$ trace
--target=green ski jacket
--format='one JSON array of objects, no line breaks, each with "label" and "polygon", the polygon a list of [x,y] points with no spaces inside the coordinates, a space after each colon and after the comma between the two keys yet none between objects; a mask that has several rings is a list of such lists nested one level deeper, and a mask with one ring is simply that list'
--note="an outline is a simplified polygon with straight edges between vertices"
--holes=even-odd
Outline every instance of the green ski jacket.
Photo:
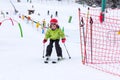
[{"label": "green ski jacket", "polygon": [[61,39],[65,37],[65,35],[63,31],[59,28],[55,29],[57,30],[48,29],[45,35],[45,39],[50,39],[54,40],[58,39],[62,38]]}]

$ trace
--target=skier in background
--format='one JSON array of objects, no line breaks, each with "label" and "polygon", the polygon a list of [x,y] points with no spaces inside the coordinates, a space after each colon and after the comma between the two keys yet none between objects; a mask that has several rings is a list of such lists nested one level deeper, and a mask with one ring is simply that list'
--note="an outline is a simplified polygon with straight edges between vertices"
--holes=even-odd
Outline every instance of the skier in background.
[{"label": "skier in background", "polygon": [[47,14],[48,16],[50,12],[50,11],[48,9]]},{"label": "skier in background", "polygon": [[45,35],[45,37],[43,41],[44,45],[46,43],[49,38],[49,45],[48,45],[46,50],[46,54],[45,57],[46,55],[46,60],[49,60],[50,57],[52,52],[53,44],[54,43],[55,43],[55,47],[58,59],[56,60],[61,60],[63,58],[62,54],[62,50],[59,44],[60,38],[62,41],[62,43],[65,43],[66,40],[64,32],[59,28],[58,21],[57,19],[51,19],[50,22],[50,27],[47,31]]},{"label": "skier in background", "polygon": [[55,17],[58,17],[58,11],[55,12]]},{"label": "skier in background", "polygon": [[53,14],[51,14],[50,18],[52,19],[53,18]]},{"label": "skier in background", "polygon": [[46,21],[47,20],[43,19],[42,24],[43,24],[43,28],[47,27],[46,26]]}]

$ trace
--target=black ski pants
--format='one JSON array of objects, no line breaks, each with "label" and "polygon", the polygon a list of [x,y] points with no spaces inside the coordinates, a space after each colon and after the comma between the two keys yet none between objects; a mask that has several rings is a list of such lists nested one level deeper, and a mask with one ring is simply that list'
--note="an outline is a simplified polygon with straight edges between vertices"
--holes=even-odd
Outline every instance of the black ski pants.
[{"label": "black ski pants", "polygon": [[53,43],[55,43],[55,47],[56,51],[58,57],[62,57],[62,50],[59,44],[59,39],[55,40],[51,40],[51,38],[49,44],[47,47],[46,52],[46,56],[51,56],[53,45]]}]

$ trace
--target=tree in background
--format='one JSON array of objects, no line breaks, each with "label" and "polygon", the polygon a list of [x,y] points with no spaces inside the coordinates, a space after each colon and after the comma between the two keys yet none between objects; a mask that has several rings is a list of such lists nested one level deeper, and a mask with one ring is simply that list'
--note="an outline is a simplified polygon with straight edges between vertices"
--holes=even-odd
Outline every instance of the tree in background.
[{"label": "tree in background", "polygon": [[[102,4],[101,0],[74,0],[77,2],[75,3],[84,4],[82,3],[89,5],[87,6],[91,6],[95,5],[99,7],[101,7],[101,2]],[[106,7],[113,8],[120,8],[120,0],[107,0]]]}]

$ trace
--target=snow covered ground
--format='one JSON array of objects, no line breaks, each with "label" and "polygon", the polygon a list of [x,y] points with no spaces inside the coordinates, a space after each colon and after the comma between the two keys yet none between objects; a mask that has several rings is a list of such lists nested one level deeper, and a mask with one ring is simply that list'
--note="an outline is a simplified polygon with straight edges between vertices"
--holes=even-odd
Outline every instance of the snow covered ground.
[{"label": "snow covered ground", "polygon": [[[10,14],[3,18],[0,16],[0,22],[5,19],[9,19],[10,17],[15,20],[16,20],[21,24],[23,32],[23,38],[20,37],[20,33],[18,23],[14,22],[14,25],[12,25],[10,20],[8,20],[4,21],[0,27],[0,80],[119,80],[120,78],[107,73],[102,72],[84,65],[81,63],[80,46],[79,34],[78,17],[78,13],[77,9],[80,8],[85,11],[87,8],[69,1],[60,2],[54,1],[56,0],[52,1],[43,0],[42,2],[39,0],[35,0],[35,2],[33,3],[28,3],[25,1],[20,2],[22,3],[17,3],[13,0],[14,3],[17,10],[18,8],[19,12],[17,15],[14,15],[14,10],[12,6],[9,1],[10,0],[0,0],[0,11],[4,11],[4,12],[8,11]],[[31,8],[32,5],[34,5],[35,12],[36,13],[30,16],[35,20],[42,22],[44,18],[48,24],[51,17],[47,15],[47,11],[50,10],[50,14],[54,15],[55,11],[58,11],[58,17],[55,17],[58,19],[60,27],[64,27],[64,31],[66,35],[67,40],[66,43],[65,43],[71,57],[71,59],[69,59],[64,45],[60,42],[62,48],[63,54],[63,55],[66,59],[56,64],[44,64],[44,59],[42,58],[43,54],[43,45],[42,41],[44,38],[44,33],[43,35],[40,29],[38,31],[35,27],[35,23],[33,26],[30,22],[28,24],[26,20],[19,19],[18,15],[20,14],[27,15],[27,10]],[[54,48],[53,51],[51,58],[56,59],[56,54]],[[72,22],[68,23],[69,16],[72,16]],[[45,44],[45,48],[47,46],[48,42]],[[36,15],[40,12],[40,16]]]}]

